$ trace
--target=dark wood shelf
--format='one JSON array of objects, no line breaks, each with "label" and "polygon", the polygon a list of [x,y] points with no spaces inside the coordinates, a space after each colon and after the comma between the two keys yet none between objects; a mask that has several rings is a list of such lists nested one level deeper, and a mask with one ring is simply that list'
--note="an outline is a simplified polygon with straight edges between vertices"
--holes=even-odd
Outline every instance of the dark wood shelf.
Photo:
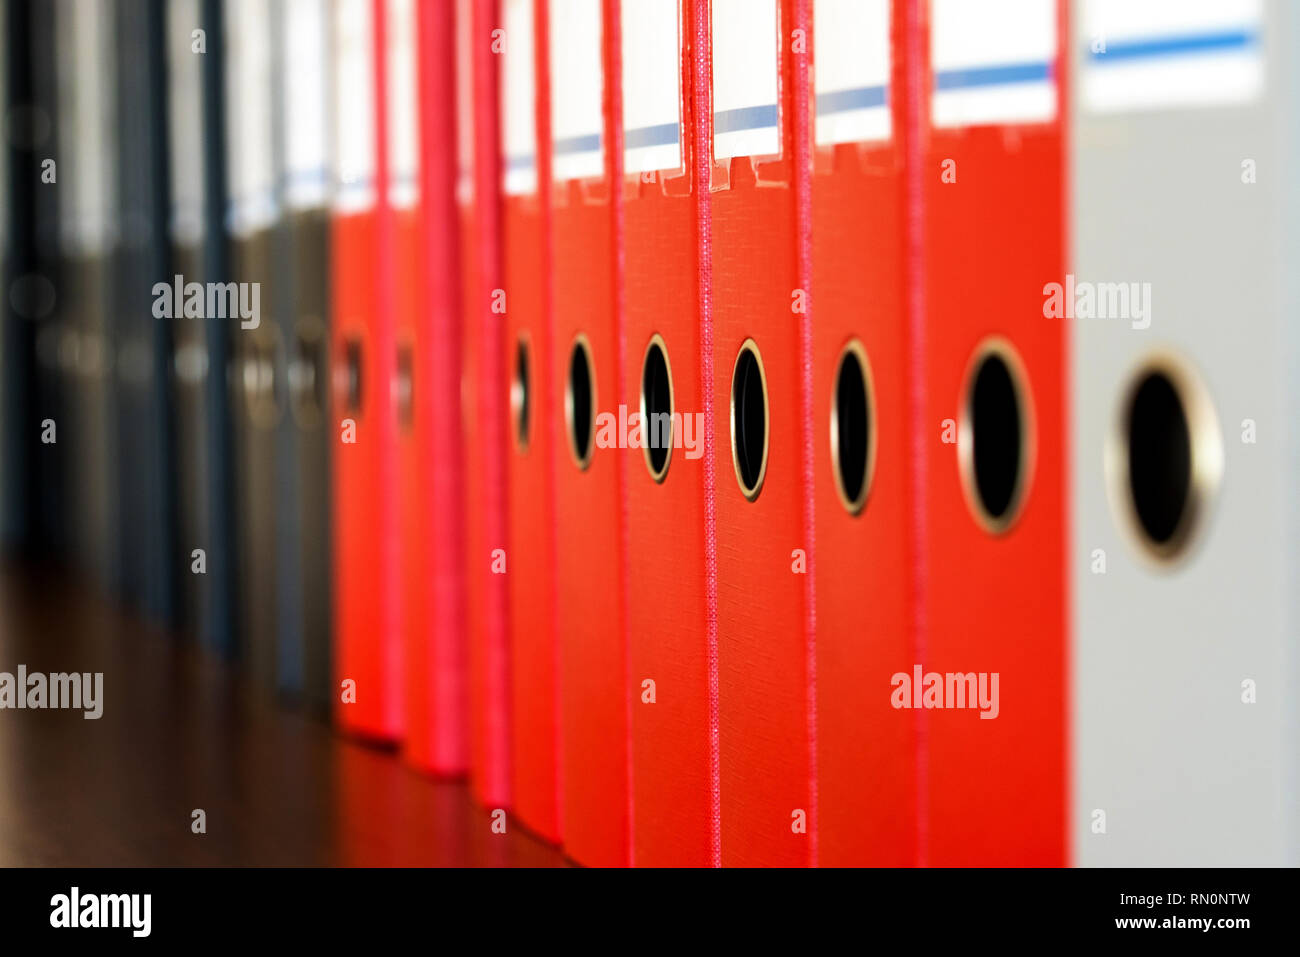
[{"label": "dark wood shelf", "polygon": [[[15,673],[21,663],[31,672],[103,672],[103,717],[87,721],[79,710],[0,710],[0,866],[270,866],[564,866],[562,852],[534,838],[512,819],[504,836],[492,833],[489,813],[474,802],[466,782],[434,780],[411,770],[397,755],[344,739],[320,721],[275,701],[270,693],[252,687],[236,669],[187,642],[137,620],[63,577],[7,562],[0,564],[0,671]],[[206,834],[191,833],[191,813],[197,807],[206,811]]]}]

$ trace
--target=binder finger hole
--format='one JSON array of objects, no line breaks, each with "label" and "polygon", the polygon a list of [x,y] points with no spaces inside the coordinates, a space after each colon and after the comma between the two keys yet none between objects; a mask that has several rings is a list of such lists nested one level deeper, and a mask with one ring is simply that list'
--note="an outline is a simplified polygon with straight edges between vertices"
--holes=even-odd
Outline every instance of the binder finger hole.
[{"label": "binder finger hole", "polygon": [[590,465],[594,444],[595,379],[590,345],[585,335],[579,333],[574,342],[570,357],[565,396],[565,414],[571,452],[579,469],[585,470]]},{"label": "binder finger hole", "polygon": [[287,374],[290,404],[300,425],[313,426],[320,422],[329,398],[324,392],[327,379],[323,372],[326,361],[325,353],[326,341],[322,324],[316,319],[306,319],[299,322],[293,336],[292,353],[289,359]]},{"label": "binder finger hole", "polygon": [[733,371],[730,408],[730,425],[733,462],[740,489],[748,500],[754,501],[760,493],[765,476],[768,454],[769,424],[769,401],[764,367],[757,345],[752,338],[742,343]]},{"label": "binder finger hole", "polygon": [[345,411],[351,414],[360,413],[362,403],[362,345],[356,337],[350,337],[344,341],[341,365],[338,371],[338,387],[341,392]]},{"label": "binder finger hole", "polygon": [[835,390],[832,398],[830,428],[831,456],[836,489],[841,502],[851,515],[860,514],[868,497],[875,464],[876,436],[874,389],[870,366],[862,343],[856,339],[849,342],[841,352],[835,378]]},{"label": "binder finger hole", "polygon": [[241,344],[240,383],[246,411],[250,421],[262,427],[268,427],[274,424],[282,404],[282,382],[276,373],[280,358],[276,340],[261,333],[247,336]]},{"label": "binder finger hole", "polygon": [[1205,388],[1184,364],[1166,355],[1147,359],[1135,372],[1122,402],[1118,433],[1112,445],[1111,479],[1112,495],[1117,493],[1125,523],[1145,553],[1160,560],[1171,560],[1182,554],[1195,536],[1210,497],[1221,475],[1222,451],[1216,419]]},{"label": "binder finger hole", "polygon": [[674,405],[671,371],[665,344],[660,335],[654,334],[649,342],[643,360],[640,409],[644,432],[643,452],[647,468],[655,481],[662,483],[667,473],[675,440]]},{"label": "binder finger hole", "polygon": [[980,344],[968,369],[958,436],[959,465],[963,490],[977,522],[990,533],[1005,532],[1019,516],[1025,500],[1033,454],[1033,420],[1028,387],[1023,365],[1010,343],[997,337]]},{"label": "binder finger hole", "polygon": [[251,414],[255,414],[266,400],[266,395],[270,389],[269,381],[272,375],[269,357],[259,341],[250,339],[244,344],[242,361],[240,365],[242,389],[247,408]]},{"label": "binder finger hole", "polygon": [[404,343],[398,346],[396,361],[396,377],[394,383],[394,397],[399,425],[405,430],[409,431],[413,424],[413,353],[409,343]]},{"label": "binder finger hole", "polygon": [[529,424],[531,400],[530,359],[527,339],[522,336],[516,342],[514,361],[514,371],[511,388],[511,405],[516,445],[520,452],[527,451],[529,443]]},{"label": "binder finger hole", "polygon": [[269,353],[270,357],[270,386],[269,393],[270,405],[269,412],[272,420],[278,422],[288,405],[287,382],[287,361],[285,341],[279,325],[272,325],[270,331]]}]

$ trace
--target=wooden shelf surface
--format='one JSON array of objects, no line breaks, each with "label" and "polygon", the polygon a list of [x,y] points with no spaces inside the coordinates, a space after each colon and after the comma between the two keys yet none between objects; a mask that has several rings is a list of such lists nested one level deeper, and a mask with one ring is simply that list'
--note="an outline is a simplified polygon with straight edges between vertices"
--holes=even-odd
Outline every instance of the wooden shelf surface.
[{"label": "wooden shelf surface", "polygon": [[[435,780],[409,769],[399,756],[342,738],[322,722],[275,701],[270,693],[251,687],[235,667],[133,617],[61,576],[0,562],[0,672],[99,672],[103,673],[103,716],[89,721],[78,710],[0,710],[0,866],[565,866],[563,853],[533,837],[510,818],[505,835],[492,833],[490,814],[472,800],[466,782]],[[206,834],[191,832],[193,809],[206,812]]]}]

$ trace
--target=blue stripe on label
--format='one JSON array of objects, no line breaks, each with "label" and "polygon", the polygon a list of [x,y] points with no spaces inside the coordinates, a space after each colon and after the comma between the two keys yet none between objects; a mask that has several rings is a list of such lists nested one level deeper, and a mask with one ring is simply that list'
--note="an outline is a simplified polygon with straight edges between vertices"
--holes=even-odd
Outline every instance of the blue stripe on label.
[{"label": "blue stripe on label", "polygon": [[534,155],[506,157],[505,167],[509,171],[532,170],[536,164],[536,159]]},{"label": "blue stripe on label", "polygon": [[1051,80],[1053,73],[1052,64],[1045,62],[1034,62],[940,71],[935,76],[935,91],[1045,82]]},{"label": "blue stripe on label", "polygon": [[675,123],[669,123],[652,126],[626,130],[624,136],[624,143],[625,149],[632,149],[671,145],[677,145],[680,141],[679,125]]},{"label": "blue stripe on label", "polygon": [[769,104],[758,106],[733,109],[714,113],[714,136],[728,133],[777,127],[777,104]]},{"label": "blue stripe on label", "polygon": [[1090,52],[1092,63],[1101,63],[1142,59],[1150,59],[1206,53],[1236,51],[1254,48],[1259,40],[1255,32],[1245,29],[1199,34],[1153,37],[1117,42],[1107,42],[1105,52]]},{"label": "blue stripe on label", "polygon": [[888,86],[880,85],[824,93],[816,95],[816,108],[818,115],[823,116],[885,106],[888,99]]},{"label": "blue stripe on label", "polygon": [[566,138],[554,141],[554,153],[558,155],[564,155],[597,152],[601,149],[602,143],[601,134],[597,133]]}]

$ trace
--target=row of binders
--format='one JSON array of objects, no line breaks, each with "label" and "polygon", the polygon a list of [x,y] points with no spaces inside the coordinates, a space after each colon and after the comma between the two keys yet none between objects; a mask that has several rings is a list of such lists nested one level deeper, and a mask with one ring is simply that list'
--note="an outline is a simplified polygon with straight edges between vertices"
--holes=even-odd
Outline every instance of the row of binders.
[{"label": "row of binders", "polygon": [[[1300,203],[1300,8],[1274,0],[57,0],[6,21],[29,32],[34,81],[56,105],[49,139],[10,151],[13,208],[34,223],[32,247],[6,250],[26,292],[9,297],[37,357],[21,427],[33,498],[62,552],[145,611],[242,660],[262,684],[327,709],[344,733],[399,745],[416,768],[469,776],[476,796],[588,865],[1294,865],[1300,858]],[[45,261],[58,278],[47,316],[27,274]],[[57,184],[37,181],[43,157],[57,157]],[[57,421],[58,442],[37,444],[44,420]]]}]

